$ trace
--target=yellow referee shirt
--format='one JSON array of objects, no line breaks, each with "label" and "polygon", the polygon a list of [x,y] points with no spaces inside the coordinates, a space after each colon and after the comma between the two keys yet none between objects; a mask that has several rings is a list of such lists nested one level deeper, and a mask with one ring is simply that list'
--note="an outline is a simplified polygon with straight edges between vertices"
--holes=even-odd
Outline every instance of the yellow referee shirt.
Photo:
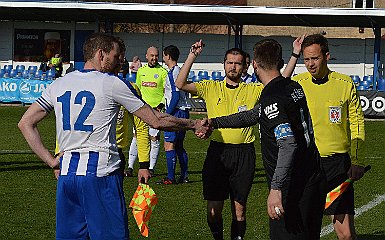
[{"label": "yellow referee shirt", "polygon": [[[259,100],[263,87],[263,85],[259,83],[253,83],[247,84],[243,82],[239,83],[239,86],[235,88],[230,88],[226,86],[226,80],[221,81],[206,80],[197,82],[194,84],[198,91],[197,95],[205,100],[208,117],[211,118],[228,115],[252,109]],[[248,127],[244,128],[233,128],[215,129],[211,137],[211,139],[218,142],[234,144],[249,143],[253,142],[255,138],[253,131],[253,127]]]},{"label": "yellow referee shirt", "polygon": [[364,118],[360,101],[356,88],[352,80],[349,76],[335,72],[329,72],[327,81],[318,85],[312,81],[313,78],[309,72],[306,72],[292,77],[303,87],[312,119],[314,129],[316,144],[322,157],[326,157],[338,153],[347,153],[350,149],[351,161],[353,165],[365,166],[363,152],[363,144],[365,140],[364,122]]}]

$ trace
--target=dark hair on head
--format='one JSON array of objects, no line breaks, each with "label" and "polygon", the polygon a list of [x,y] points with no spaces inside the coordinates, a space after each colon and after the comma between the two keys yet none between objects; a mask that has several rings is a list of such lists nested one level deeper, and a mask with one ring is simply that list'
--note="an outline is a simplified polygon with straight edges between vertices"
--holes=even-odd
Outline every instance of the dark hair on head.
[{"label": "dark hair on head", "polygon": [[92,33],[86,40],[83,46],[83,50],[84,60],[87,61],[93,58],[96,52],[100,49],[105,52],[108,53],[114,48],[114,43],[117,43],[119,46],[119,41],[116,37],[102,33]]},{"label": "dark hair on head", "polygon": [[179,49],[175,46],[174,45],[170,45],[166,47],[165,47],[163,51],[163,52],[166,56],[170,56],[172,60],[177,61],[178,61],[180,53]]},{"label": "dark hair on head", "polygon": [[238,48],[232,48],[228,50],[227,50],[225,54],[224,61],[225,63],[227,59],[227,55],[229,54],[236,55],[240,55],[238,54],[242,55],[242,63],[244,67],[246,64],[246,53],[242,50]]},{"label": "dark hair on head", "polygon": [[305,48],[310,46],[314,44],[316,44],[320,45],[321,51],[323,55],[326,55],[327,52],[329,52],[328,42],[326,38],[323,35],[319,34],[314,34],[306,37],[305,37],[301,46],[301,48],[302,52]]},{"label": "dark hair on head", "polygon": [[260,67],[265,70],[271,70],[276,69],[280,70],[283,66],[282,52],[282,48],[281,46],[276,40],[272,39],[265,39],[258,42],[254,45],[254,59],[258,65]]}]

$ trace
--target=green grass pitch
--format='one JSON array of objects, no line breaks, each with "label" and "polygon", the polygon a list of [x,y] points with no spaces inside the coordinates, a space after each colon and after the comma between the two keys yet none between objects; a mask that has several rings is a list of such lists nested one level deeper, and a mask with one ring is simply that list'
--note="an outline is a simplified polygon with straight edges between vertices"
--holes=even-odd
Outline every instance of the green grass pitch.
[{"label": "green grass pitch", "polygon": [[[14,240],[25,239],[37,239],[42,240],[55,238],[55,199],[56,181],[51,170],[31,152],[26,142],[17,128],[17,124],[26,108],[3,106],[0,111],[0,239]],[[166,167],[164,150],[160,153],[155,178],[151,179],[151,185],[159,197],[159,202],[150,220],[150,228],[149,239],[191,240],[212,239],[206,223],[206,204],[202,197],[201,170],[207,147],[208,142],[196,138],[190,130],[187,135],[185,146],[189,156],[189,177],[192,182],[188,184],[168,186],[156,185],[155,181],[159,180],[166,175]],[[385,121],[366,121],[366,161],[373,167],[363,179],[355,184],[356,194],[356,209],[361,209],[360,215],[356,219],[356,228],[359,239],[376,240],[385,239],[385,201],[363,208],[377,197],[385,195]],[[247,208],[247,230],[245,239],[268,239],[268,217],[266,210],[267,187],[261,162],[259,140],[256,141],[257,161],[256,173]],[[55,133],[54,114],[50,114],[39,126],[42,138],[48,149],[54,149]],[[137,178],[125,178],[124,188],[128,205],[137,186]],[[224,210],[224,217],[225,236],[228,240],[231,220],[230,206],[227,200]],[[146,239],[141,236],[129,210],[129,223],[131,239]],[[335,234],[331,233],[320,239],[336,239]],[[330,220],[325,217],[323,226],[330,225]],[[200,118],[205,115],[191,115],[195,118]]]}]

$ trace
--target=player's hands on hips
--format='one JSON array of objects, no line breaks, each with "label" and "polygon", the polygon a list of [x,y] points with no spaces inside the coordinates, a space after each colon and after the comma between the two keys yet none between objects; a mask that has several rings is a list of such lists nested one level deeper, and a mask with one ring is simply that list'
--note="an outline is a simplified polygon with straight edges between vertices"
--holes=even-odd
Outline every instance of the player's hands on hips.
[{"label": "player's hands on hips", "polygon": [[365,171],[364,167],[356,165],[354,165],[352,164],[348,172],[348,176],[353,180],[355,181],[358,180],[363,177],[363,176],[365,172]]},{"label": "player's hands on hips", "polygon": [[271,219],[280,219],[284,214],[284,210],[282,204],[282,194],[280,190],[277,190],[271,189],[267,200],[267,210],[268,214]]},{"label": "player's hands on hips", "polygon": [[138,183],[143,183],[148,184],[148,181],[151,177],[151,175],[148,169],[139,169],[138,172]]},{"label": "player's hands on hips", "polygon": [[64,152],[59,152],[61,153],[56,154],[54,160],[53,166],[51,166],[54,170],[54,175],[56,179],[58,179],[60,175],[60,159],[64,154]]},{"label": "player's hands on hips", "polygon": [[293,53],[298,54],[302,53],[301,52],[301,46],[303,41],[306,36],[306,34],[303,35],[298,37],[294,40],[293,45]]}]

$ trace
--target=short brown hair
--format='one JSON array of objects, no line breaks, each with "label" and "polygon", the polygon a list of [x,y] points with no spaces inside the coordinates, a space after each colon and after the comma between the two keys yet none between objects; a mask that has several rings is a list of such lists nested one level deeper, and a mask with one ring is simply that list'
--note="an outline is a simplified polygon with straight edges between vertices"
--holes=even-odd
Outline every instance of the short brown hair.
[{"label": "short brown hair", "polygon": [[119,42],[117,38],[113,36],[102,33],[92,33],[85,42],[83,46],[83,50],[84,60],[87,61],[93,58],[95,53],[100,49],[105,52],[108,53],[114,48],[114,43],[117,43],[119,46]]},{"label": "short brown hair", "polygon": [[282,48],[281,46],[276,40],[272,39],[265,39],[258,42],[254,45],[254,59],[258,65],[259,66],[263,69],[266,70],[272,70],[276,68],[279,70],[283,67],[282,52]]},{"label": "short brown hair", "polygon": [[306,37],[305,37],[301,46],[302,51],[307,47],[312,46],[310,45],[316,44],[320,45],[321,51],[323,55],[326,55],[327,52],[329,52],[328,41],[323,35],[319,34],[314,34]]}]

